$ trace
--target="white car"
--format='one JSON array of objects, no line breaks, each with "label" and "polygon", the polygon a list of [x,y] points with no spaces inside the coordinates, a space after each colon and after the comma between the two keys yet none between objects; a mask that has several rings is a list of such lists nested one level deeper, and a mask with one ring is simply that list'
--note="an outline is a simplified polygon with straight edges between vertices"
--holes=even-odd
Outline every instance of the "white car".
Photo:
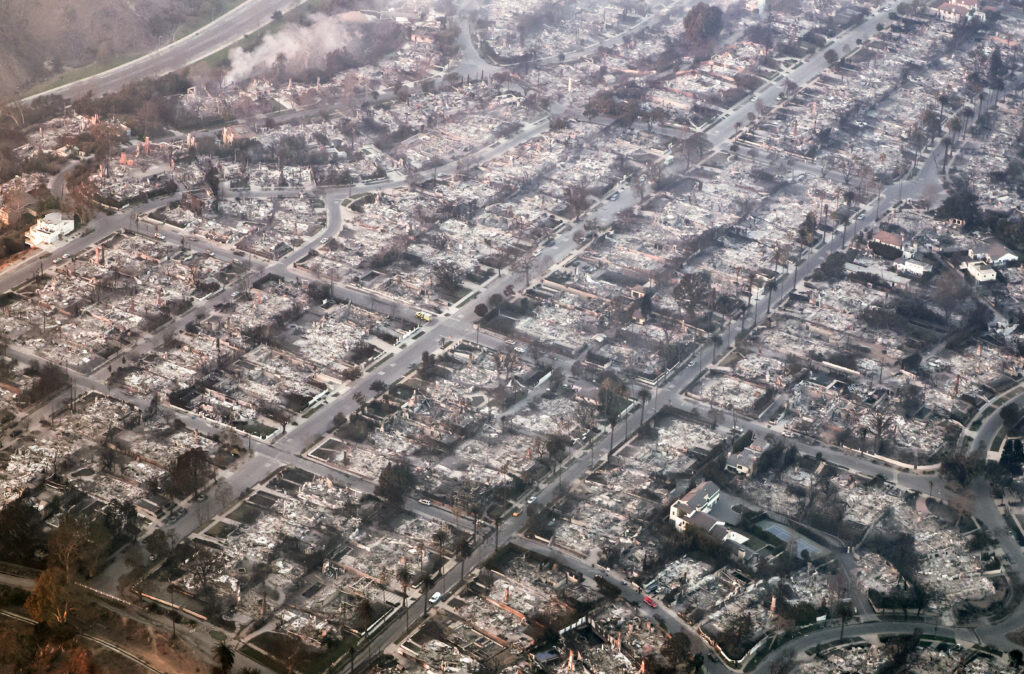
[{"label": "white car", "polygon": [[419,499],[418,501],[421,505],[430,506],[433,504],[427,499]]},{"label": "white car", "polygon": [[527,499],[527,504],[533,504],[537,499],[537,497],[536,496],[532,496]]},{"label": "white car", "polygon": [[429,599],[430,604],[437,604],[442,597],[442,593],[438,591],[433,593]]}]

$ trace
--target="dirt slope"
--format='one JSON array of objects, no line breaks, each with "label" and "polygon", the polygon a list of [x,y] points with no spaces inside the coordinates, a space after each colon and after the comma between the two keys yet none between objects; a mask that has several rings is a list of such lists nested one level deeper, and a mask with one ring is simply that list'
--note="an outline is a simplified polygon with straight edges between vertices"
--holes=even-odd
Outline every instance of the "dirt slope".
[{"label": "dirt slope", "polygon": [[166,43],[181,25],[200,16],[208,19],[233,4],[232,0],[0,0],[0,100],[7,100],[37,82],[48,79],[62,69],[84,66],[96,61],[104,62],[125,54],[133,54]]}]

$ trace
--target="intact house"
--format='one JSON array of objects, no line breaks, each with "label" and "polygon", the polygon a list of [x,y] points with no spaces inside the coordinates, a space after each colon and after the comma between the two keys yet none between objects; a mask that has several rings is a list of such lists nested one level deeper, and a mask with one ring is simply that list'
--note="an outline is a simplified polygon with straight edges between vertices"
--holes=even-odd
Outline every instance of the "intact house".
[{"label": "intact house", "polygon": [[951,23],[964,23],[971,19],[976,18],[980,21],[986,21],[986,13],[979,8],[979,3],[975,0],[952,0],[949,2],[945,2],[938,7],[936,11],[940,18],[945,21]]},{"label": "intact house", "polygon": [[52,245],[74,230],[75,223],[73,217],[55,211],[46,214],[35,223],[26,233],[26,244],[33,247],[39,247],[43,245]]},{"label": "intact house", "polygon": [[698,513],[707,514],[714,506],[720,495],[720,488],[714,483],[710,481],[703,481],[681,497],[673,505],[670,511],[670,517],[679,531],[684,530],[689,519]]},{"label": "intact house", "polygon": [[903,255],[903,238],[899,233],[880,230],[873,235],[869,246],[878,254],[888,259],[897,259]]},{"label": "intact house", "polygon": [[670,509],[670,518],[678,531],[683,532],[691,528],[700,529],[712,537],[728,545],[737,559],[754,561],[762,555],[763,542],[753,541],[750,537],[728,527],[726,523],[711,515],[710,512],[720,496],[720,489],[714,482],[704,481],[696,486],[674,503]]},{"label": "intact house", "polygon": [[968,273],[976,282],[980,283],[991,282],[997,280],[997,274],[995,269],[985,261],[976,260],[975,261],[967,262],[964,267]]},{"label": "intact house", "polygon": [[895,267],[898,272],[914,277],[919,278],[931,272],[934,267],[919,254],[915,254],[913,257],[903,258],[896,262]]},{"label": "intact house", "polygon": [[968,252],[972,259],[983,261],[996,268],[1003,267],[1013,264],[1019,261],[1019,257],[1005,246],[997,241],[989,239],[983,241],[976,245],[971,247]]}]

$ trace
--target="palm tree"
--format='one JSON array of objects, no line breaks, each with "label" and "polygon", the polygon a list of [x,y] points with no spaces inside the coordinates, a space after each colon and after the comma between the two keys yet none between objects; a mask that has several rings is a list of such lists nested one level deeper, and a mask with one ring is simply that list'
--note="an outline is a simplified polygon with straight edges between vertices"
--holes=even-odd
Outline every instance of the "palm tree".
[{"label": "palm tree", "polygon": [[469,514],[473,517],[474,523],[474,529],[473,536],[475,541],[478,533],[480,517],[483,513],[483,508],[478,502],[474,502],[469,505],[468,510]]},{"label": "palm tree", "polygon": [[460,499],[457,493],[453,495],[453,496],[450,508],[455,518],[455,525],[458,529],[461,512],[461,504]]},{"label": "palm tree", "polygon": [[720,333],[716,331],[712,336],[711,339],[713,347],[713,353],[712,362],[715,362],[717,359],[717,348],[723,344],[723,339]]},{"label": "palm tree", "polygon": [[640,425],[642,426],[644,422],[644,415],[645,407],[646,403],[650,400],[651,396],[650,391],[646,388],[640,388],[637,393],[637,396],[641,403],[641,410]]},{"label": "palm tree", "polygon": [[767,317],[770,313],[771,309],[772,297],[773,293],[777,286],[775,279],[771,279],[765,284],[768,289],[768,303],[767,301],[765,316]]},{"label": "palm tree", "polygon": [[381,591],[382,604],[386,604],[386,593],[391,577],[390,569],[386,568],[381,569],[379,580]]},{"label": "palm tree", "polygon": [[472,553],[473,549],[467,537],[463,536],[455,546],[455,553],[461,562],[460,578],[464,578],[465,572],[465,564],[466,560]]},{"label": "palm tree", "polygon": [[787,263],[789,255],[789,251],[787,246],[781,245],[775,247],[772,255],[773,269],[777,272],[779,266]]},{"label": "palm tree", "polygon": [[235,656],[232,650],[227,646],[225,642],[219,642],[216,647],[215,652],[215,657],[218,664],[218,671],[222,674],[229,674],[233,666],[235,660]]},{"label": "palm tree", "polygon": [[359,601],[356,610],[356,614],[359,621],[368,627],[372,624],[375,614],[372,604],[369,599],[365,597]]},{"label": "palm tree", "polygon": [[853,605],[848,601],[841,601],[837,608],[837,614],[841,621],[841,626],[840,643],[843,643],[846,622],[854,615]]},{"label": "palm tree", "polygon": [[607,419],[610,427],[609,436],[609,458],[614,447],[614,430],[621,414],[620,410],[609,409],[607,413]]},{"label": "palm tree", "polygon": [[402,589],[402,597],[403,609],[406,613],[407,630],[408,630],[409,618],[408,612],[405,611],[408,594],[408,589],[412,581],[412,575],[407,565],[403,564],[396,572],[396,578]]},{"label": "palm tree", "polygon": [[963,127],[963,123],[958,116],[953,116],[947,121],[946,125],[947,129],[951,132],[951,136],[954,142],[956,139],[958,134]]},{"label": "palm tree", "polygon": [[440,557],[442,558],[442,567],[443,565],[443,560],[445,553],[445,545],[449,539],[449,532],[447,527],[443,527],[434,532],[433,537],[434,541],[438,544]]},{"label": "palm tree", "polygon": [[438,572],[441,578],[442,584],[442,592],[444,592],[444,577],[445,555],[445,545],[450,537],[450,533],[447,527],[442,527],[432,535],[439,547],[440,561],[440,567]]},{"label": "palm tree", "polygon": [[842,215],[835,215],[833,216],[837,224],[842,226],[842,233],[841,246],[845,248],[845,241],[848,227],[849,223],[849,214],[844,211]]},{"label": "palm tree", "polygon": [[943,169],[947,165],[950,149],[953,143],[952,138],[948,135],[941,138],[941,144],[943,148]]}]

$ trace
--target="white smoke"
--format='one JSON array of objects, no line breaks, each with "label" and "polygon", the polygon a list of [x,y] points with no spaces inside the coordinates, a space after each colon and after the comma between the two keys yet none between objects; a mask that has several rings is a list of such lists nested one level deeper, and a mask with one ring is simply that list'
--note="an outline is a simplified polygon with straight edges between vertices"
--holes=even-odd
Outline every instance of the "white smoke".
[{"label": "white smoke", "polygon": [[327,54],[352,44],[355,38],[348,25],[352,19],[344,15],[326,16],[317,14],[309,17],[314,22],[310,25],[290,24],[278,32],[265,35],[260,43],[250,53],[237,46],[229,52],[230,69],[223,79],[224,86],[238,82],[271,69],[282,55],[285,60],[285,71],[290,74],[298,73],[308,69],[323,67]]}]

